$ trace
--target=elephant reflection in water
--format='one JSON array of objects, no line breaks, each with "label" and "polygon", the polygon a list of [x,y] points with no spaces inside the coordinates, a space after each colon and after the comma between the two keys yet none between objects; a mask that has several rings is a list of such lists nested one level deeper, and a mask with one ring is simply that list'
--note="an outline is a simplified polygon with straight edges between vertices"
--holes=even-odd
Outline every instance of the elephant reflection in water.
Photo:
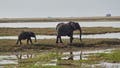
[{"label": "elephant reflection in water", "polygon": [[23,40],[27,39],[27,44],[29,44],[29,40],[32,45],[32,42],[31,37],[34,37],[35,39],[35,43],[36,41],[36,37],[35,33],[31,32],[26,32],[24,31],[20,33],[18,37],[18,39],[16,43],[16,44],[20,44],[18,43],[22,44],[21,40]]},{"label": "elephant reflection in water", "polygon": [[25,59],[29,58],[33,58],[34,56],[34,54],[26,54],[18,53],[20,54],[15,54],[17,58],[18,59],[22,59],[27,58]]},{"label": "elephant reflection in water", "polygon": [[[64,52],[58,51],[60,52],[56,51],[57,56],[58,55],[62,55],[67,57],[68,58],[62,57],[57,57],[58,60],[76,60],[74,59],[77,55],[77,60],[82,60],[83,56],[82,50],[81,49],[80,53],[75,55],[71,50],[69,53],[70,54],[65,54]],[[79,57],[79,58],[78,59],[78,57]]]},{"label": "elephant reflection in water", "polygon": [[[70,55],[68,59],[69,60],[74,60],[74,56],[72,51],[71,50]],[[82,60],[82,50],[80,54],[79,57],[80,55],[80,60]]]},{"label": "elephant reflection in water", "polygon": [[70,52],[70,58],[69,56],[68,60],[73,60],[74,57],[73,52]]},{"label": "elephant reflection in water", "polygon": [[80,31],[80,41],[82,41],[81,37],[82,35],[82,31],[80,26],[79,23],[73,22],[71,21],[67,23],[60,23],[56,26],[57,36],[56,42],[57,44],[60,39],[60,43],[63,43],[61,39],[61,36],[69,36],[70,38],[70,43],[72,43],[73,39],[73,31],[78,30]]}]

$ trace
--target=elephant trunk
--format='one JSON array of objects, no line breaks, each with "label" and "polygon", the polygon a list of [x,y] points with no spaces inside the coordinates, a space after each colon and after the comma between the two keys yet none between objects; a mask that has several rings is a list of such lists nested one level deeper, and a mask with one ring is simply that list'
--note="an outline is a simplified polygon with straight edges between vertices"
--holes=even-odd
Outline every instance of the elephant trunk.
[{"label": "elephant trunk", "polygon": [[80,34],[80,41],[82,41],[82,32],[81,27],[79,28]]},{"label": "elephant trunk", "polygon": [[37,42],[36,35],[35,37],[35,42]]}]

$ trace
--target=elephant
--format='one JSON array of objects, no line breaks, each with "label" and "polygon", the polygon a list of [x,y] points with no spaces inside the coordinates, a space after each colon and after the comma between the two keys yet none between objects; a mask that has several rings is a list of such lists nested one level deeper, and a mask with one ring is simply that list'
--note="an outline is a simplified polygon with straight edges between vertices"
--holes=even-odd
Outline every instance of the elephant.
[{"label": "elephant", "polygon": [[61,39],[61,36],[66,36],[70,37],[70,43],[72,43],[73,39],[73,31],[78,30],[80,31],[80,41],[82,41],[81,37],[82,35],[82,31],[80,26],[79,23],[70,21],[71,22],[65,23],[61,23],[57,24],[56,29],[57,33],[57,37],[56,42],[57,44],[60,39],[60,43],[63,43]]},{"label": "elephant", "polygon": [[34,37],[35,39],[35,43],[37,40],[36,41],[36,37],[35,33],[31,32],[26,32],[25,31],[21,32],[18,36],[18,39],[16,43],[17,44],[19,44],[19,41],[21,45],[22,44],[21,40],[23,40],[27,39],[27,44],[29,44],[29,40],[31,44],[33,44],[31,38],[32,37]]}]

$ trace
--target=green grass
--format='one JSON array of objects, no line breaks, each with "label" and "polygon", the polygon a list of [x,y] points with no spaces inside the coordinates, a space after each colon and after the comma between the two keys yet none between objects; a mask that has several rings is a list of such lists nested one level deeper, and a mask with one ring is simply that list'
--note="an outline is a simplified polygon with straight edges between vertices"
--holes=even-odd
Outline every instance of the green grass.
[{"label": "green grass", "polygon": [[[79,66],[77,67],[81,66],[79,67],[81,68],[82,63],[83,64],[87,64],[84,66],[89,68],[90,67],[86,65],[97,64],[98,64],[102,62],[106,62],[110,63],[108,62],[113,63],[119,63],[120,61],[120,50],[119,49],[115,49],[117,50],[114,50],[110,53],[102,53],[90,54],[87,58],[89,59],[85,60],[58,60],[58,65],[67,66],[65,65],[70,66]],[[97,66],[96,68],[98,68]],[[99,68],[101,68],[100,66]]]},{"label": "green grass", "polygon": [[66,67],[58,66],[37,66],[33,64],[27,64],[25,65],[20,65],[22,66],[18,65],[20,66],[12,65],[7,65],[3,67],[5,68],[16,68],[14,67],[21,68],[64,68]]},{"label": "green grass", "polygon": [[81,46],[85,48],[87,47],[90,48],[88,47],[92,48],[91,47],[95,48],[102,47],[102,48],[105,47],[103,48],[108,47],[115,47],[115,45],[120,45],[120,39],[83,39],[82,44],[79,39],[75,39],[73,40],[73,44],[69,44],[69,40],[67,39],[63,39],[63,43],[65,44],[57,44],[55,43],[56,39],[45,39],[39,40],[35,43],[36,42],[32,42],[35,44],[31,45],[27,45],[26,42],[26,40],[21,41],[23,42],[23,45],[16,45],[16,40],[8,40],[4,39],[2,40],[1,38],[0,43],[0,51],[3,52],[7,52],[11,51],[9,52],[19,51],[34,50],[34,51],[45,50],[56,50],[54,49],[58,48],[62,50],[64,49],[67,50],[71,50],[71,48],[73,49],[77,49],[81,48]]},{"label": "green grass", "polygon": [[23,67],[26,68],[61,68],[61,66],[39,66],[31,65],[27,67]]},{"label": "green grass", "polygon": [[57,53],[48,52],[44,52],[42,53],[38,53],[38,55],[37,55],[33,58],[24,59],[20,59],[19,63],[33,63],[39,61],[40,62],[44,62],[42,63],[47,62],[48,62],[52,59],[54,59],[60,56],[61,55],[55,54]]},{"label": "green grass", "polygon": [[106,54],[108,53],[101,53],[97,55],[97,58],[100,58],[104,60],[104,61],[116,63],[116,62],[120,62],[120,50],[116,50],[111,53]]},{"label": "green grass", "polygon": [[[61,56],[56,53],[57,52],[50,51],[46,51],[42,52],[37,52],[37,54],[32,53],[33,52],[27,53],[30,54],[31,53],[36,56],[33,56],[35,57],[24,59],[18,59],[18,63],[20,64],[16,65],[5,65],[5,68],[15,68],[13,67],[22,68],[59,68],[62,66],[42,66],[42,64],[49,63],[52,59],[56,59],[56,58]],[[37,62],[41,62],[37,64],[36,65]]]}]

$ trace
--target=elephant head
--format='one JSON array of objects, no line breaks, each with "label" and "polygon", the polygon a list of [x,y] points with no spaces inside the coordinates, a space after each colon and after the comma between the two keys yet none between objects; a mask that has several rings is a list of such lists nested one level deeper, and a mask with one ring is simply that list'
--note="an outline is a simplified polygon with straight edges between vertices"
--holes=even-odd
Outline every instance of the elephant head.
[{"label": "elephant head", "polygon": [[29,37],[34,37],[35,38],[35,42],[37,42],[36,36],[35,33],[31,32],[29,32]]},{"label": "elephant head", "polygon": [[80,32],[80,41],[82,41],[81,37],[82,35],[82,31],[80,26],[79,23],[74,22],[70,21],[69,23],[70,25],[73,29],[74,30],[79,30]]}]

